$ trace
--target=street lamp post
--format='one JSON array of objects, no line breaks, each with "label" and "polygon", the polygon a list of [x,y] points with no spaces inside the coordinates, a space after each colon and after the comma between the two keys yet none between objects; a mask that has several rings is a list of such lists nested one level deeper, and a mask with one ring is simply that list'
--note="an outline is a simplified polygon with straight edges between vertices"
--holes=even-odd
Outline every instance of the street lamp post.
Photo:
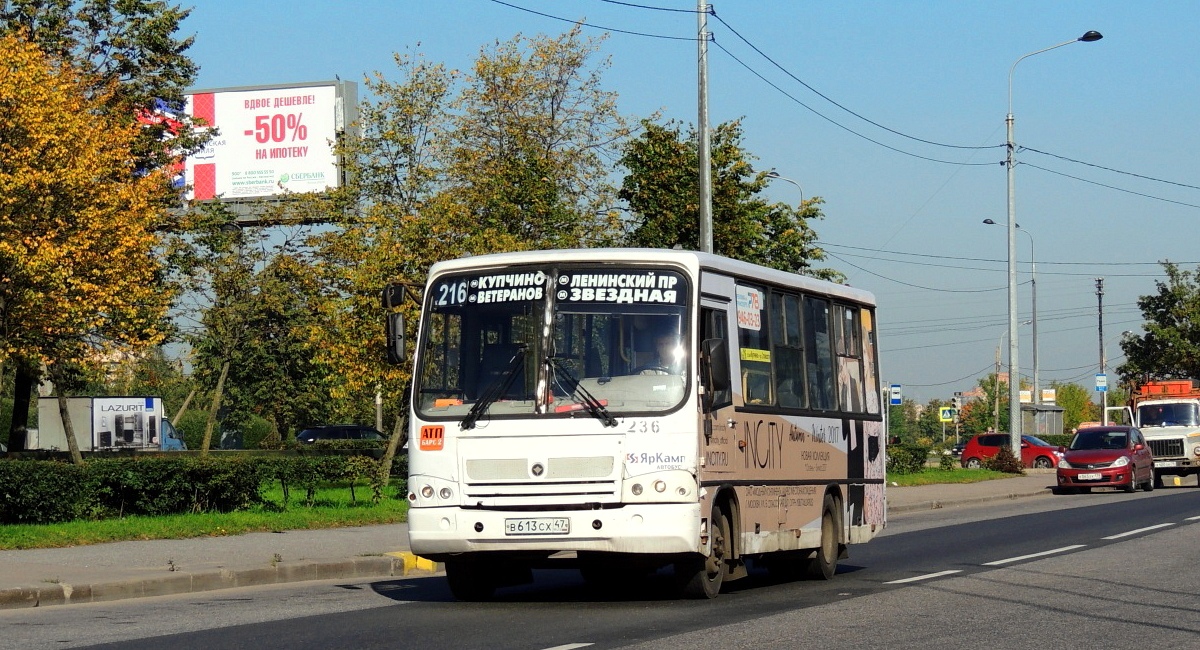
[{"label": "street lamp post", "polygon": [[[1016,228],[1029,237],[1031,246],[1031,285],[1032,303],[1031,308],[1033,371],[1033,404],[1040,404],[1039,362],[1038,347],[1037,314],[1036,289],[1036,255],[1034,239],[1030,232],[1016,224]],[[999,225],[993,220],[989,218],[982,221],[985,225]]]},{"label": "street lamp post", "polygon": [[1012,80],[1016,65],[1026,58],[1077,42],[1093,42],[1101,39],[1102,35],[1096,31],[1088,31],[1081,37],[1026,54],[1020,57],[1012,64],[1008,77],[1008,112],[1006,117],[1007,147],[1006,167],[1007,171],[1008,247],[1008,288],[1009,334],[1010,410],[1010,441],[1014,455],[1020,459],[1021,425],[1020,418],[1019,381],[1016,381],[1018,367],[1016,277],[1016,243],[1014,119],[1012,107]]},{"label": "street lamp post", "polygon": [[775,171],[771,171],[766,174],[767,178],[784,181],[796,186],[800,193],[801,199],[800,204],[803,205],[804,197],[803,189],[799,183],[792,179],[782,176]]},{"label": "street lamp post", "polygon": [[[994,406],[994,424],[993,431],[997,433],[1000,432],[999,423],[1000,383],[1001,353],[1004,338],[1008,336],[1008,332],[1004,330],[999,337],[995,355]],[[1011,385],[1014,380],[1010,368],[1009,384]],[[1030,324],[1032,321],[1024,321],[1020,325]],[[1012,427],[1010,420],[1010,431]]]}]

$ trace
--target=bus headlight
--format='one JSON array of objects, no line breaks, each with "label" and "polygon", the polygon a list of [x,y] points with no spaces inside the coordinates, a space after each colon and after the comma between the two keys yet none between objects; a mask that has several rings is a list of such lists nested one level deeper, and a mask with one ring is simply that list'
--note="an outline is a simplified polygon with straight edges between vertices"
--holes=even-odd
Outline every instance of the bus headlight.
[{"label": "bus headlight", "polygon": [[1196,445],[1198,446],[1194,447],[1193,452],[1195,456],[1200,457],[1200,445]]},{"label": "bus headlight", "polygon": [[623,502],[684,502],[696,500],[697,489],[696,480],[691,473],[684,470],[668,470],[649,474],[626,480],[623,492]]},{"label": "bus headlight", "polygon": [[410,486],[409,499],[411,507],[436,507],[454,505],[460,505],[455,501],[456,493],[456,483],[427,475],[410,477]]}]

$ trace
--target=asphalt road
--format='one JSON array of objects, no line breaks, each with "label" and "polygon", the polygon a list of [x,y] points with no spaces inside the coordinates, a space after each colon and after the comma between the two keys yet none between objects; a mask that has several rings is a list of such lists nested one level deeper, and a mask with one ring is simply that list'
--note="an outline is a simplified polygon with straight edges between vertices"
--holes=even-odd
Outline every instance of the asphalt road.
[{"label": "asphalt road", "polygon": [[914,513],[893,518],[885,535],[855,548],[832,582],[778,582],[757,570],[750,579],[730,584],[718,600],[702,602],[674,600],[663,575],[652,579],[619,598],[601,597],[585,588],[575,572],[540,572],[534,585],[501,590],[496,603],[455,603],[440,577],[343,583],[328,582],[46,609],[0,611],[0,649],[53,647],[186,648],[213,650],[220,648],[474,648],[527,650],[598,648],[888,648],[1195,647],[1200,634],[1195,567],[1200,564],[1200,491],[1184,488],[1134,494],[1104,493],[1036,499],[975,508]]}]

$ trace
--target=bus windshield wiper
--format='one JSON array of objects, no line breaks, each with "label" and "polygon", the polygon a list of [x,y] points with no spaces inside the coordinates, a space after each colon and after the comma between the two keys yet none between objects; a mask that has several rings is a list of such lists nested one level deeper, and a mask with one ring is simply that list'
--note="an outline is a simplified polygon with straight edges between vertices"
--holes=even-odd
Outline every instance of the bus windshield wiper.
[{"label": "bus windshield wiper", "polygon": [[502,395],[506,394],[511,386],[523,361],[527,349],[523,345],[517,351],[511,360],[508,368],[491,382],[483,394],[476,402],[460,424],[461,430],[469,430],[475,427],[477,421],[488,408],[493,403]]},{"label": "bus windshield wiper", "polygon": [[556,380],[565,379],[567,391],[576,402],[581,404],[589,413],[601,421],[605,427],[614,427],[618,425],[617,421],[607,410],[603,402],[599,400],[582,386],[580,382],[562,362],[552,357],[547,357],[546,362],[550,367]]}]

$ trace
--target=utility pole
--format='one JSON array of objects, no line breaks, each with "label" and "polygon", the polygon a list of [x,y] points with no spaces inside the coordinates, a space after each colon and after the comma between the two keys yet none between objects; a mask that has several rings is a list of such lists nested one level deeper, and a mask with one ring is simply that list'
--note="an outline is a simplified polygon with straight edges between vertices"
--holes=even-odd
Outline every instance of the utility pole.
[{"label": "utility pole", "polygon": [[707,47],[708,40],[707,17],[709,9],[705,0],[698,0],[697,10],[698,20],[698,145],[698,179],[700,206],[700,237],[699,248],[701,252],[713,253],[712,195],[711,184],[711,146],[708,113]]},{"label": "utility pole", "polygon": [[[1096,278],[1095,283],[1098,302],[1098,327],[1099,349],[1099,375],[1105,375],[1106,369],[1106,358],[1104,346],[1103,329],[1103,290],[1104,278]],[[1108,425],[1107,406],[1107,390],[1098,390],[1102,420],[1102,424]]]}]

